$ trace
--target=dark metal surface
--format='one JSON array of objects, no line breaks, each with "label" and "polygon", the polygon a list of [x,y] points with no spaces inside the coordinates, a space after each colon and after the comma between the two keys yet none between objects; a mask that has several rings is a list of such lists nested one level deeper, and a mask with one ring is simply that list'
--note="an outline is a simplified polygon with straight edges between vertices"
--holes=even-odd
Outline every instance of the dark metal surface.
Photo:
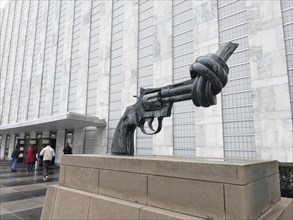
[{"label": "dark metal surface", "polygon": [[[144,89],[140,88],[140,96],[135,104],[127,107],[116,128],[113,139],[111,152],[115,155],[134,155],[134,130],[139,126],[143,133],[150,135],[160,132],[163,118],[171,116],[171,110],[174,102],[178,102],[188,100],[192,100],[193,104],[198,107],[208,107],[216,104],[216,95],[220,93],[222,89],[227,83],[229,69],[226,62],[239,45],[231,42],[227,42],[218,49],[216,53],[198,57],[190,67],[190,73],[191,79],[178,83],[159,88]],[[153,124],[156,119],[158,125],[154,129]],[[145,123],[148,123],[148,132],[145,128]]]}]

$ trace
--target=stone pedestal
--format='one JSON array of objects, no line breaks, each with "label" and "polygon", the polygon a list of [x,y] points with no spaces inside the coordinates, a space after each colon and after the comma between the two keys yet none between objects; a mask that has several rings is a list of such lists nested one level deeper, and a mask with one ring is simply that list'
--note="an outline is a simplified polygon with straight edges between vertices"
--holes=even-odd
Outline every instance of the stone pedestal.
[{"label": "stone pedestal", "polygon": [[41,219],[175,219],[275,219],[292,219],[292,199],[281,198],[280,193],[278,167],[277,161],[205,159],[183,158],[155,156],[151,157],[133,157],[98,155],[67,155],[62,157],[59,182],[59,186],[48,186]]}]

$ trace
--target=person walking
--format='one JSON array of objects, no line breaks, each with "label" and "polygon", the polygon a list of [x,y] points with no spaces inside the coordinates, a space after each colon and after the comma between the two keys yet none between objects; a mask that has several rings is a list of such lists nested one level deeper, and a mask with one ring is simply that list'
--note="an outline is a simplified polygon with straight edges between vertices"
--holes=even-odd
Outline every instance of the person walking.
[{"label": "person walking", "polygon": [[27,161],[28,167],[28,172],[30,172],[34,170],[34,166],[36,159],[37,161],[36,154],[36,150],[35,146],[31,144],[27,152],[26,163]]},{"label": "person walking", "polygon": [[11,170],[12,172],[16,172],[17,171],[16,168],[20,152],[20,148],[19,145],[16,145],[16,147],[13,151],[11,155],[12,161],[12,165]]},{"label": "person walking", "polygon": [[65,146],[63,150],[64,154],[72,154],[72,149],[69,144],[68,142],[66,148]]},{"label": "person walking", "polygon": [[43,156],[43,179],[44,181],[48,180],[48,170],[52,160],[55,155],[54,149],[49,145],[46,146],[46,147],[41,150],[40,155],[41,156]]}]

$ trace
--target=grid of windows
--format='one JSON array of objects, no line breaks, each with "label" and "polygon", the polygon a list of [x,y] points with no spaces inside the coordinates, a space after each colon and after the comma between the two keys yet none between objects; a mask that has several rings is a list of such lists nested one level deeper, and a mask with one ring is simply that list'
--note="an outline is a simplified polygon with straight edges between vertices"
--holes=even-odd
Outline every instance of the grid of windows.
[{"label": "grid of windows", "polygon": [[[27,26],[26,29],[27,29],[25,39],[25,46],[23,58],[23,63],[21,76],[20,89],[19,99],[18,110],[17,121],[20,122],[26,120],[26,110],[24,107],[25,96],[27,95],[28,91],[29,82],[27,76],[29,75],[28,68],[29,59],[31,59],[30,52],[32,45],[30,36],[32,31],[33,25],[33,20],[32,16],[28,16]],[[30,1],[28,4],[28,14],[29,14],[33,11],[36,4],[34,4]]]},{"label": "grid of windows", "polygon": [[[96,99],[98,93],[97,90],[98,71],[99,53],[99,42],[100,28],[101,6],[101,1],[97,0],[92,1],[91,18],[90,40],[89,55],[89,63],[87,89],[87,97],[86,114],[95,116],[96,112],[96,108],[97,104]],[[96,138],[96,127],[87,127],[85,130],[84,149],[84,153],[95,153],[95,147],[94,149]]]},{"label": "grid of windows", "polygon": [[241,0],[233,1],[226,1],[218,0],[219,27],[220,44],[222,44],[228,41],[232,41],[240,44],[236,51],[227,63],[230,68],[229,77],[229,82],[222,92],[222,102],[224,145],[224,157],[256,158],[254,134],[253,112],[252,103],[251,83],[249,65],[249,58],[246,16],[246,2]]},{"label": "grid of windows", "polygon": [[[14,3],[10,2],[9,10],[9,15],[12,21],[9,25],[12,25],[12,27],[8,33],[11,33],[11,36],[6,36],[9,37],[9,42],[10,40],[8,47],[4,49],[6,50],[7,49],[8,60],[7,61],[7,67],[6,72],[4,68],[4,70],[6,73],[6,77],[4,93],[3,99],[4,103],[9,103],[10,98],[10,92],[13,79],[14,74],[12,74],[14,66],[13,65],[14,60],[13,53],[16,44],[15,40],[17,36],[16,35],[16,23],[17,17],[16,19],[17,14],[16,11],[18,7],[19,9],[19,4]],[[5,104],[2,109],[2,114],[1,123],[7,123],[6,116],[10,115],[9,114],[9,105]]]},{"label": "grid of windows", "polygon": [[282,0],[281,2],[282,14],[283,22],[283,26],[285,42],[285,48],[287,60],[287,69],[289,81],[290,101],[291,105],[291,109],[292,119],[293,117],[293,3],[292,1]]},{"label": "grid of windows", "polygon": [[46,29],[46,35],[45,42],[44,57],[43,70],[41,88],[40,102],[39,117],[41,117],[45,116],[46,106],[46,96],[48,88],[48,77],[50,58],[50,54],[52,42],[53,22],[54,10],[55,2],[51,1],[49,1],[49,5]]},{"label": "grid of windows", "polygon": [[[22,60],[20,60],[20,51],[19,47],[20,43],[23,38],[24,35],[20,34],[24,32],[24,27],[25,18],[24,20],[25,12],[24,6],[25,6],[24,2],[16,2],[16,15],[18,15],[18,27],[16,27],[14,40],[15,40],[15,48],[13,52],[14,55],[15,53],[15,60],[13,73],[12,84],[11,98],[10,102],[9,115],[8,123],[11,123],[15,121],[14,114],[16,110],[17,103],[18,101],[16,97],[17,97],[19,91],[18,90],[19,85],[18,80],[17,74],[19,73],[20,63],[21,65]],[[16,35],[17,32],[17,37]]]},{"label": "grid of windows", "polygon": [[52,115],[55,115],[59,113],[59,106],[61,101],[60,98],[60,92],[62,79],[63,65],[64,50],[65,50],[64,46],[65,36],[66,22],[67,2],[67,1],[62,0],[60,6],[59,25],[58,32],[57,51],[56,60],[55,75],[54,82],[54,86],[52,110]]},{"label": "grid of windows", "polygon": [[[194,59],[193,52],[193,9],[192,1],[184,0],[186,1],[173,1],[173,14],[172,18],[173,26],[173,82],[176,83],[186,80],[190,79],[189,72],[189,68]],[[186,102],[175,103],[173,110],[174,151],[174,155],[187,156],[194,156],[196,155],[194,113],[194,106],[190,104],[190,101],[184,101]]]},{"label": "grid of windows", "polygon": [[30,85],[29,99],[28,108],[28,116],[27,114],[28,119],[32,119],[35,115],[34,116],[36,106],[34,105],[36,96],[37,95],[39,94],[39,91],[37,91],[38,79],[37,74],[38,76],[37,69],[39,61],[39,57],[41,40],[40,38],[41,36],[41,31],[43,23],[42,14],[43,16],[43,1],[39,1],[37,16],[36,32],[35,37],[34,45],[33,58],[32,69]]},{"label": "grid of windows", "polygon": [[[153,70],[154,48],[154,0],[150,1],[139,1],[138,10],[139,10],[138,19],[138,94],[140,88],[149,88],[153,87]],[[137,146],[136,153],[139,154],[149,155],[152,154],[152,148],[153,144],[152,143],[153,137],[150,135],[146,135],[142,133],[140,129],[137,129]]]},{"label": "grid of windows", "polygon": [[108,152],[110,152],[115,129],[120,119],[121,115],[121,107],[122,89],[121,91],[122,85],[123,63],[123,41],[124,7],[124,1],[113,1],[112,24],[112,37],[111,58],[110,79],[110,83],[109,106],[109,111],[108,134]]},{"label": "grid of windows", "polygon": [[68,105],[68,111],[74,111],[76,108],[76,98],[78,83],[78,74],[80,67],[80,42],[81,38],[82,16],[82,1],[75,1],[74,12],[73,30],[72,37],[72,45],[71,58],[70,77],[69,84]]}]

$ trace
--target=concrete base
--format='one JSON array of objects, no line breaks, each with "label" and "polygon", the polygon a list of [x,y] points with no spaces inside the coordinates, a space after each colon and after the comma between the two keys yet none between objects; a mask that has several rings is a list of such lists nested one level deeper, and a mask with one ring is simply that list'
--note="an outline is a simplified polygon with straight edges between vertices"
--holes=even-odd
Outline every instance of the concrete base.
[{"label": "concrete base", "polygon": [[278,166],[277,161],[242,160],[215,160],[187,158],[161,157],[130,157],[99,155],[71,155],[62,157],[59,182],[59,186],[48,186],[41,219],[222,219],[292,219],[292,199],[281,199],[280,194]]}]

